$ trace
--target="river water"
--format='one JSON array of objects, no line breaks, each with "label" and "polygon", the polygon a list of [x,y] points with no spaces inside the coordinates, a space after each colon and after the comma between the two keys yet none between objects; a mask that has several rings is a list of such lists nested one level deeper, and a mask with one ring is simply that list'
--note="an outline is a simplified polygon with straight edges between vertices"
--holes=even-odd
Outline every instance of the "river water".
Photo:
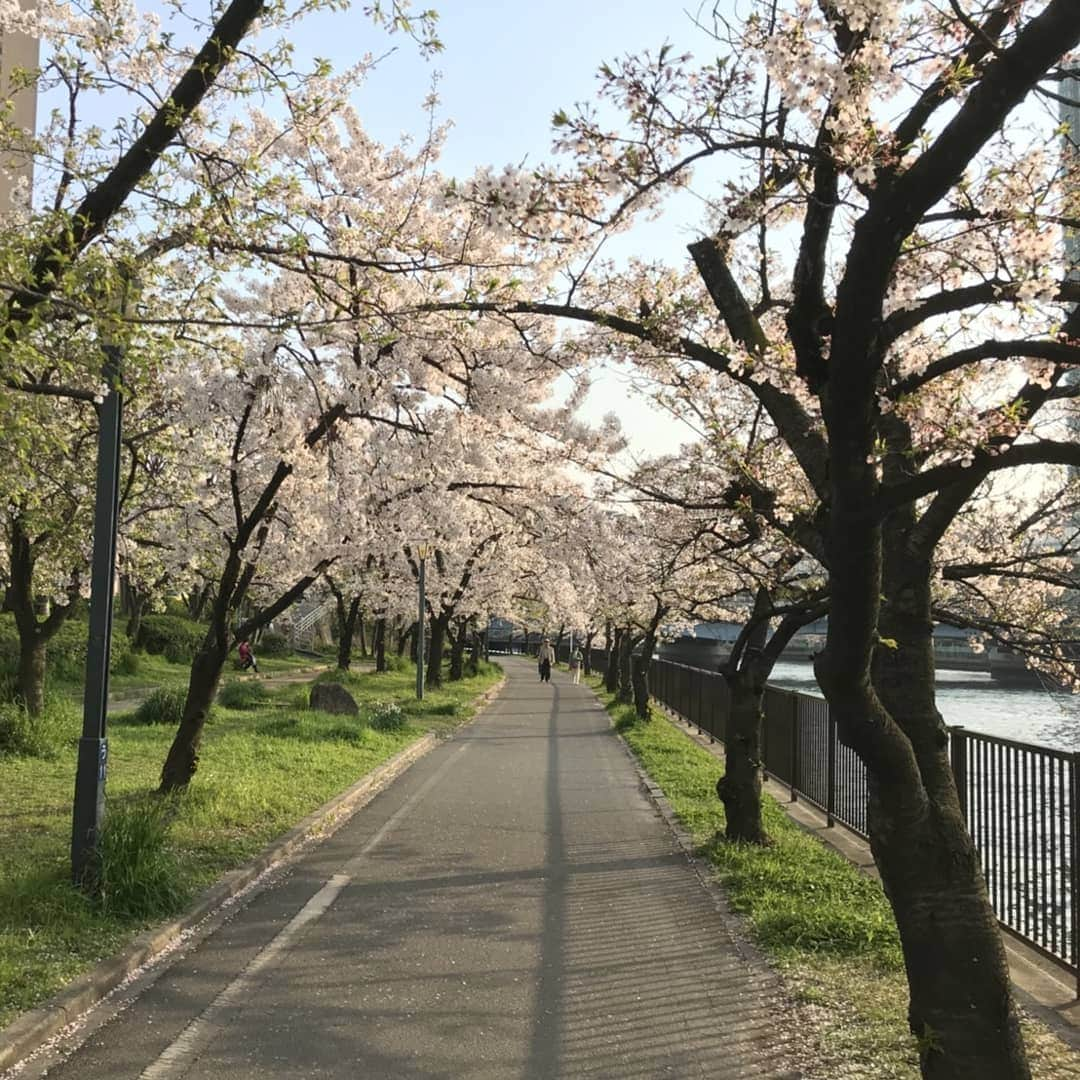
[{"label": "river water", "polygon": [[[948,725],[960,725],[975,731],[1062,750],[1080,751],[1080,696],[1049,690],[1003,688],[986,673],[944,670],[937,673],[937,705]],[[777,663],[769,682],[783,688],[821,696],[809,661],[789,660]]]}]

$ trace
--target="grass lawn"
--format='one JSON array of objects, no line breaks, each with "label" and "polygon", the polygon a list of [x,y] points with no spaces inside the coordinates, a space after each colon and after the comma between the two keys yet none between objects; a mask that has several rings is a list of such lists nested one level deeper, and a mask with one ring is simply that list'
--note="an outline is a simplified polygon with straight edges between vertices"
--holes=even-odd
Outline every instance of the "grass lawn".
[{"label": "grass lawn", "polygon": [[[152,793],[174,732],[172,726],[134,724],[131,713],[110,720],[108,798],[117,864],[104,900],[90,900],[68,884],[76,728],[66,733],[55,759],[0,756],[0,1028],[99,960],[113,953],[144,927],[182,909],[195,892],[261,850],[268,842],[428,730],[450,728],[471,716],[474,699],[498,680],[500,670],[486,665],[481,675],[428,693],[423,702],[416,702],[413,671],[346,675],[343,679],[361,706],[361,720],[309,710],[306,683],[266,689],[267,699],[238,710],[217,705],[204,735],[199,770],[187,794],[165,801]],[[407,721],[400,731],[375,731],[366,721],[375,702],[398,702]]]},{"label": "grass lawn", "polygon": [[[767,849],[727,843],[721,838],[726,820],[714,786],[724,771],[722,762],[660,716],[646,724],[636,723],[632,708],[615,704],[597,678],[588,679],[611,712],[616,727],[667,798],[723,884],[733,908],[744,916],[754,938],[780,969],[789,988],[811,1015],[820,1038],[810,1054],[816,1078],[865,1078],[869,1080],[914,1080],[920,1075],[915,1044],[907,1025],[907,989],[895,920],[880,885],[793,823],[771,797],[764,796],[764,823],[775,844]],[[1025,1021],[1024,1029],[1033,1075],[1041,1080],[1080,1078],[1080,1057],[1039,1022]]]}]

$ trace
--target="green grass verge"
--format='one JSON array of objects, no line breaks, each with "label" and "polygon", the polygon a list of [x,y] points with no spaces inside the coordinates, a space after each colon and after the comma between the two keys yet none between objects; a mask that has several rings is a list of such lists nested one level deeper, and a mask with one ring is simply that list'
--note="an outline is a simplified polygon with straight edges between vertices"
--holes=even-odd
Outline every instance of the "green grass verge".
[{"label": "green grass verge", "polygon": [[[136,698],[143,692],[154,688],[187,687],[191,666],[188,662],[172,663],[162,655],[134,654],[136,661],[136,670],[131,673],[118,672],[110,675],[110,696],[121,701]],[[325,660],[309,656],[292,655],[285,657],[258,658],[260,676],[286,675],[305,671],[324,664]],[[223,683],[255,678],[251,674],[237,670],[231,663],[226,665],[222,679]],[[57,683],[57,689],[81,700],[83,689],[82,683],[61,683]]]},{"label": "green grass verge", "polygon": [[[908,995],[895,920],[880,885],[796,825],[770,796],[764,795],[763,816],[774,845],[765,849],[722,840],[726,817],[714,788],[723,771],[723,761],[693,741],[680,729],[659,716],[647,724],[638,722],[631,707],[615,703],[596,677],[588,680],[610,711],[615,725],[651,777],[658,784],[723,885],[732,907],[745,917],[753,938],[778,967],[793,995],[804,1007],[819,1035],[813,1076],[913,1080],[920,1076],[915,1045],[906,1023]],[[1080,1076],[1080,1057],[1039,1022],[1025,1021],[1025,1033],[1033,1074],[1041,1080]]]},{"label": "green grass verge", "polygon": [[[183,909],[189,899],[227,870],[243,863],[313,810],[429,730],[451,727],[472,715],[474,699],[497,681],[502,672],[489,665],[480,676],[430,692],[422,703],[413,700],[415,681],[409,672],[349,675],[344,678],[363,709],[360,720],[308,710],[306,682],[271,690],[267,703],[233,710],[218,705],[204,737],[199,770],[187,794],[169,801],[165,811],[153,791],[174,729],[134,724],[130,716],[114,718],[109,730],[109,813],[113,828],[104,871],[105,896],[93,901],[69,885],[69,855],[76,730],[56,759],[0,757],[0,1028],[122,945],[152,921]],[[379,732],[368,727],[364,713],[374,701],[397,701],[408,715],[410,724],[401,732]]]}]

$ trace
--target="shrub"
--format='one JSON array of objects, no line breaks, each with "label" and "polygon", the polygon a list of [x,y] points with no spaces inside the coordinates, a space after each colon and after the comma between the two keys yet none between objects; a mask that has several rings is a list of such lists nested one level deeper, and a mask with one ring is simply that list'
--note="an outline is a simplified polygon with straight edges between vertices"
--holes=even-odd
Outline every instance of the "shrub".
[{"label": "shrub", "polygon": [[78,735],[80,728],[80,711],[75,703],[60,698],[48,697],[41,715],[32,718],[19,702],[0,703],[0,754],[50,759],[58,756]]},{"label": "shrub", "polygon": [[183,688],[157,688],[138,707],[133,715],[134,722],[147,725],[158,724],[178,725],[182,717],[187,691]]},{"label": "shrub", "polygon": [[96,900],[103,912],[120,918],[143,919],[165,916],[183,908],[190,894],[183,882],[179,860],[168,844],[169,824],[176,810],[176,798],[153,797],[110,806],[104,821],[97,848],[93,883]]},{"label": "shrub", "polygon": [[401,672],[409,669],[414,666],[412,661],[406,656],[400,656],[395,653],[387,653],[385,658],[386,660],[386,667],[388,672]]},{"label": "shrub", "polygon": [[130,646],[118,659],[114,649],[110,662],[110,669],[115,674],[133,675],[138,673],[140,666],[139,654],[131,650]]},{"label": "shrub", "polygon": [[[47,684],[56,681],[82,683],[84,679],[88,646],[88,624],[85,615],[73,617],[63,624],[47,646],[46,675]],[[19,650],[19,639],[13,615],[5,614],[0,617],[0,699],[12,701],[17,691],[17,674]],[[133,657],[131,645],[125,634],[114,632],[111,637],[110,668],[111,673],[133,674],[137,662]]]},{"label": "shrub", "polygon": [[326,734],[329,739],[339,741],[346,742],[355,745],[363,742],[365,729],[363,724],[353,724],[351,725],[338,725],[329,730]]},{"label": "shrub", "polygon": [[287,655],[291,652],[288,639],[284,635],[273,632],[267,632],[262,635],[256,648],[258,654],[268,657],[278,657]]},{"label": "shrub", "polygon": [[241,710],[258,708],[264,705],[268,699],[267,691],[261,683],[248,681],[238,681],[224,684],[220,689],[217,696],[218,703],[226,708]]},{"label": "shrub", "polygon": [[206,627],[175,615],[155,614],[144,616],[141,622],[135,646],[153,655],[162,654],[168,661],[176,663],[186,663],[191,661],[201,646],[206,634]]},{"label": "shrub", "polygon": [[394,702],[374,702],[370,710],[370,726],[376,730],[387,732],[401,731],[405,728],[407,721],[401,706]]}]

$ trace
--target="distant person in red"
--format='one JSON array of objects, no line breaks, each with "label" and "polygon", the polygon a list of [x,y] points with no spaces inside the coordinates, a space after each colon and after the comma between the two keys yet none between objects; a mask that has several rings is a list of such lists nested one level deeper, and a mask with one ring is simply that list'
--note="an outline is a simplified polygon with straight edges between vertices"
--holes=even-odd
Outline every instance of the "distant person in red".
[{"label": "distant person in red", "polygon": [[245,639],[238,644],[238,653],[241,664],[243,670],[251,669],[258,674],[258,669],[256,661],[249,642]]}]

